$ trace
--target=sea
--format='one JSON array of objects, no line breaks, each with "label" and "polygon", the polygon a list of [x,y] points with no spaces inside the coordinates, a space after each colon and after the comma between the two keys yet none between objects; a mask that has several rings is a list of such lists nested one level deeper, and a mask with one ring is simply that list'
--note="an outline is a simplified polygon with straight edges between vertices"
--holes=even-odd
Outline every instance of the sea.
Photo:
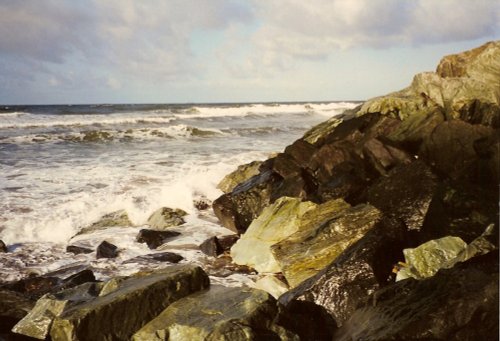
[{"label": "sea", "polygon": [[[199,200],[212,201],[223,193],[216,186],[222,178],[242,164],[267,158],[272,154],[281,151],[315,125],[360,104],[352,101],[338,102],[213,104],[161,104],[0,106],[0,238],[8,247],[8,253],[0,253],[0,281],[11,281],[34,275],[67,275],[89,267],[99,279],[167,266],[169,263],[149,261],[145,255],[157,252],[174,252],[184,256],[184,261],[204,265],[207,257],[199,251],[198,245],[211,236],[229,235],[233,233],[219,225],[211,210],[200,211],[193,204]],[[180,208],[188,213],[185,224],[174,229],[182,234],[154,251],[135,241],[138,230],[145,228],[148,217],[160,207]],[[120,210],[126,210],[132,225],[115,227],[87,234],[77,234],[80,230],[99,220],[102,216]],[[95,253],[74,255],[65,251],[68,244],[95,249],[104,240],[116,245],[120,251],[117,259],[96,258]],[[211,280],[226,285],[240,285],[249,279],[245,276],[234,274]]]}]

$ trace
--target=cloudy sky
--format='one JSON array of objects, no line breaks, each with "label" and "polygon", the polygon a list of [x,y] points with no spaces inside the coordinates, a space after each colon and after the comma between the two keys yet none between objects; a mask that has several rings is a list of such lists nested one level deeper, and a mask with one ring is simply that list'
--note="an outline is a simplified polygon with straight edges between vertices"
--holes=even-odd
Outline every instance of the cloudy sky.
[{"label": "cloudy sky", "polygon": [[154,103],[296,101],[365,99],[399,89],[409,84],[414,73],[433,70],[442,56],[478,46],[487,41],[500,39],[500,2],[495,0],[153,0],[0,0],[0,104],[71,103]]}]

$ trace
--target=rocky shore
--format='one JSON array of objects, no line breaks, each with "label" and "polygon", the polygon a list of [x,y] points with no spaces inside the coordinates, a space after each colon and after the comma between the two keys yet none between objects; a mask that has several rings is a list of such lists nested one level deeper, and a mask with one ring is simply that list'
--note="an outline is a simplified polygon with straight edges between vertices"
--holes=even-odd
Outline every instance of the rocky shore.
[{"label": "rocky shore", "polygon": [[[219,188],[226,193],[213,202],[213,209],[221,224],[235,233],[231,236],[213,236],[198,247],[212,259],[204,268],[189,264],[175,264],[183,259],[174,253],[155,253],[150,256],[174,264],[164,269],[98,281],[89,269],[66,277],[43,275],[0,284],[0,340],[404,340],[499,340],[498,216],[500,164],[500,42],[491,42],[475,49],[443,58],[435,71],[416,75],[408,88],[366,102],[356,108],[313,128],[283,151],[264,161],[241,166],[222,181]],[[163,208],[150,216],[148,229],[140,230],[136,240],[153,250],[180,234],[168,228],[183,224],[185,211]],[[257,272],[259,278],[253,287],[231,288],[210,284],[209,274],[214,267],[227,271]],[[126,212],[114,212],[81,231],[86,233],[117,225],[130,224]],[[67,252],[77,253],[96,252],[96,257],[116,257],[116,247],[104,241],[95,251],[68,244]],[[0,252],[8,252],[8,247],[0,240]],[[209,203],[200,201],[199,210],[206,209]]]}]

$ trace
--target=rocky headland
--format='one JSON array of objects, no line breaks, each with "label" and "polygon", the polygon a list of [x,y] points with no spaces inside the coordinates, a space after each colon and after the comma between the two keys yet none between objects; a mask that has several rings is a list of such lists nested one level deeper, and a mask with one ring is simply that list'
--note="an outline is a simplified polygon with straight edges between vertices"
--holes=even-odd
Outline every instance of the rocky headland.
[{"label": "rocky headland", "polygon": [[[219,188],[226,193],[213,202],[213,209],[221,224],[234,232],[234,236],[214,236],[199,246],[212,260],[205,269],[189,264],[172,265],[162,270],[142,272],[126,277],[116,277],[104,282],[96,281],[92,271],[84,270],[69,277],[39,276],[0,285],[0,339],[5,340],[414,340],[495,340],[499,339],[498,216],[500,165],[500,42],[491,42],[475,49],[443,58],[435,71],[416,75],[410,86],[400,91],[369,100],[358,107],[313,128],[283,151],[264,161],[241,166],[222,181]],[[178,235],[168,227],[182,224],[185,212],[163,208],[149,218],[150,229],[142,229],[136,239],[153,250]],[[260,276],[254,287],[228,288],[211,284],[207,272],[217,263],[224,264],[226,271],[254,270]],[[82,233],[129,222],[125,212],[114,212]],[[116,247],[102,243],[96,253],[102,257],[115,257]],[[151,255],[177,264],[183,257],[166,252]],[[84,253],[95,251],[69,244],[67,252]],[[0,240],[0,253],[8,250]]]}]

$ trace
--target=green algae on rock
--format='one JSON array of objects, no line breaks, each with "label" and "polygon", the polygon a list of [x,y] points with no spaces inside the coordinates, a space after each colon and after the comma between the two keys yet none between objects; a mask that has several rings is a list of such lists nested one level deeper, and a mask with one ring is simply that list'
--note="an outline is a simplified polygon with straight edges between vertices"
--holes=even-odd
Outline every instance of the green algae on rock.
[{"label": "green algae on rock", "polygon": [[[290,286],[295,287],[303,281],[319,272],[332,262],[346,249],[365,235],[381,219],[381,212],[371,205],[360,204],[360,205],[335,211],[330,218],[323,222],[319,220],[317,224],[308,224],[308,229],[304,229],[271,246],[271,250]],[[309,212],[321,211],[317,209]]]},{"label": "green algae on rock", "polygon": [[195,341],[210,340],[217,341],[221,340],[234,341],[275,339],[282,340],[299,340],[298,336],[273,322],[278,312],[276,302],[273,297],[264,291],[245,288],[228,288],[220,286],[211,286],[209,290],[199,292],[184,298],[172,304],[154,319],[142,328],[131,339],[135,341],[174,340],[182,341],[186,340]]},{"label": "green algae on rock", "polygon": [[284,239],[288,236],[298,231],[300,226],[300,219],[308,210],[312,209],[317,205],[311,202],[304,202],[296,198],[282,197],[273,204],[263,210],[261,215],[253,221],[247,230],[231,249],[231,255],[236,264],[251,266],[260,272],[280,272],[280,268],[270,250],[270,246]]},{"label": "green algae on rock", "polygon": [[153,318],[169,305],[179,299],[209,286],[209,278],[202,269],[196,266],[188,265],[175,265],[168,268],[140,277],[131,277],[117,284],[118,288],[108,294],[70,308],[54,320],[50,334],[54,341],[76,339],[102,341],[111,339],[118,340],[129,340],[132,334]]}]

